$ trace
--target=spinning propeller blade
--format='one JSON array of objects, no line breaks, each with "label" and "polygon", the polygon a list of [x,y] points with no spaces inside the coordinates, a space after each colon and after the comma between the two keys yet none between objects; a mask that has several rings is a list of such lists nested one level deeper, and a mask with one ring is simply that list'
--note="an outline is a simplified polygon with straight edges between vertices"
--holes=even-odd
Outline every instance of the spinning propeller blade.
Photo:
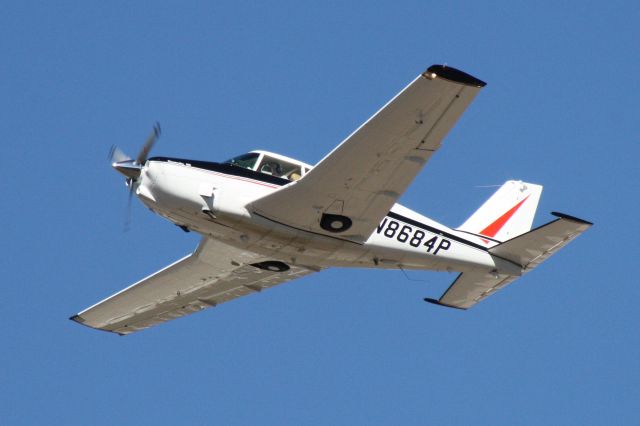
[{"label": "spinning propeller blade", "polygon": [[143,146],[137,156],[135,162],[140,165],[144,165],[147,159],[149,153],[159,137],[161,133],[160,123],[156,122],[151,133],[145,142]]},{"label": "spinning propeller blade", "polygon": [[134,189],[133,188],[133,182],[128,182],[129,189],[128,194],[128,200],[127,204],[125,220],[123,232],[127,232],[130,228],[131,221],[132,217],[131,209],[132,203],[132,198]]},{"label": "spinning propeller blade", "polygon": [[132,159],[131,157],[130,157],[121,150],[115,145],[112,145],[108,157],[111,163],[116,163],[133,160]]}]

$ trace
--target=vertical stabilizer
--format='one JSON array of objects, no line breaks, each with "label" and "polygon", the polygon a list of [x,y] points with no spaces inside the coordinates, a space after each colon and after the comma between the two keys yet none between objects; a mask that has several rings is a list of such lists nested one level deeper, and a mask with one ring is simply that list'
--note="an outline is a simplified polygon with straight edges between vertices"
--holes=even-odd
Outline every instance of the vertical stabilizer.
[{"label": "vertical stabilizer", "polygon": [[497,191],[466,221],[457,230],[487,237],[499,241],[505,241],[529,231],[531,228],[543,187],[535,184],[512,180],[507,182]]}]

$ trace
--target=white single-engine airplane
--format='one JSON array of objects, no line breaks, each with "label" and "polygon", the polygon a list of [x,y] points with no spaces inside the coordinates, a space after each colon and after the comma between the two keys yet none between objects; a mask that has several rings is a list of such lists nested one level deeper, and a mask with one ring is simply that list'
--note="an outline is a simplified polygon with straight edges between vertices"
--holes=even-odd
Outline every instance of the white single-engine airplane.
[{"label": "white single-engine airplane", "polygon": [[126,177],[127,185],[148,208],[184,229],[202,234],[201,242],[193,253],[70,318],[86,326],[125,335],[331,267],[359,267],[389,269],[455,271],[461,273],[439,300],[425,298],[427,302],[465,310],[527,273],[593,225],[587,221],[555,212],[556,220],[530,230],[542,189],[540,185],[509,180],[457,229],[446,227],[395,202],[442,143],[443,139],[485,83],[474,77],[449,66],[435,65],[428,68],[315,166],[265,151],[253,151],[221,163],[162,157],[146,158],[160,133],[157,126],[135,160],[116,149],[112,152],[112,166]]}]

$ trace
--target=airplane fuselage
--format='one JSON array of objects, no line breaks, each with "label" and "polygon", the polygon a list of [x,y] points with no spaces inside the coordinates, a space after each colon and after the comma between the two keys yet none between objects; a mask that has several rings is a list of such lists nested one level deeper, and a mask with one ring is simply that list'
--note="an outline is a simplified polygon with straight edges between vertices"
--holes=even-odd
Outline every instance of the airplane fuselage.
[{"label": "airplane fuselage", "polygon": [[294,182],[226,164],[156,157],[148,161],[134,187],[137,197],[153,211],[181,227],[224,242],[267,259],[276,259],[289,264],[298,264],[321,269],[328,267],[358,267],[447,271],[462,271],[481,268],[489,271],[503,271],[513,274],[521,273],[516,266],[490,254],[487,249],[496,243],[489,240],[453,230],[396,203],[363,245],[335,237],[313,233],[275,222],[252,212],[247,208],[252,202]]}]

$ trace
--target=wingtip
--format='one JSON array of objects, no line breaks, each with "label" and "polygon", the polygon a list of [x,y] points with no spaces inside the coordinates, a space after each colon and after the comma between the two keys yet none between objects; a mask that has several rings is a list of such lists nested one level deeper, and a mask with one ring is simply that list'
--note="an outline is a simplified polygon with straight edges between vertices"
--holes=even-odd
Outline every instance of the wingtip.
[{"label": "wingtip", "polygon": [[480,88],[485,87],[487,83],[469,74],[455,68],[445,65],[437,65],[437,64],[429,67],[423,75],[428,76],[434,75],[456,83],[472,86]]},{"label": "wingtip", "polygon": [[468,308],[458,307],[460,306],[455,306],[443,303],[440,301],[436,299],[426,297],[428,298],[424,298],[424,301],[433,304],[444,307],[456,309],[461,310],[465,310]]},{"label": "wingtip", "polygon": [[70,316],[69,319],[69,320],[82,324],[84,323],[84,319],[77,314]]},{"label": "wingtip", "polygon": [[103,328],[94,327],[85,323],[86,321],[85,319],[80,316],[81,315],[75,314],[77,315],[73,315],[68,319],[89,328],[101,331],[103,331],[119,335],[120,336],[124,336],[127,334],[125,333],[121,333],[117,331],[112,330],[108,330]]},{"label": "wingtip", "polygon": [[594,225],[592,224],[594,223],[573,216],[558,212],[551,212],[551,214],[562,219],[570,220],[590,226]]}]

